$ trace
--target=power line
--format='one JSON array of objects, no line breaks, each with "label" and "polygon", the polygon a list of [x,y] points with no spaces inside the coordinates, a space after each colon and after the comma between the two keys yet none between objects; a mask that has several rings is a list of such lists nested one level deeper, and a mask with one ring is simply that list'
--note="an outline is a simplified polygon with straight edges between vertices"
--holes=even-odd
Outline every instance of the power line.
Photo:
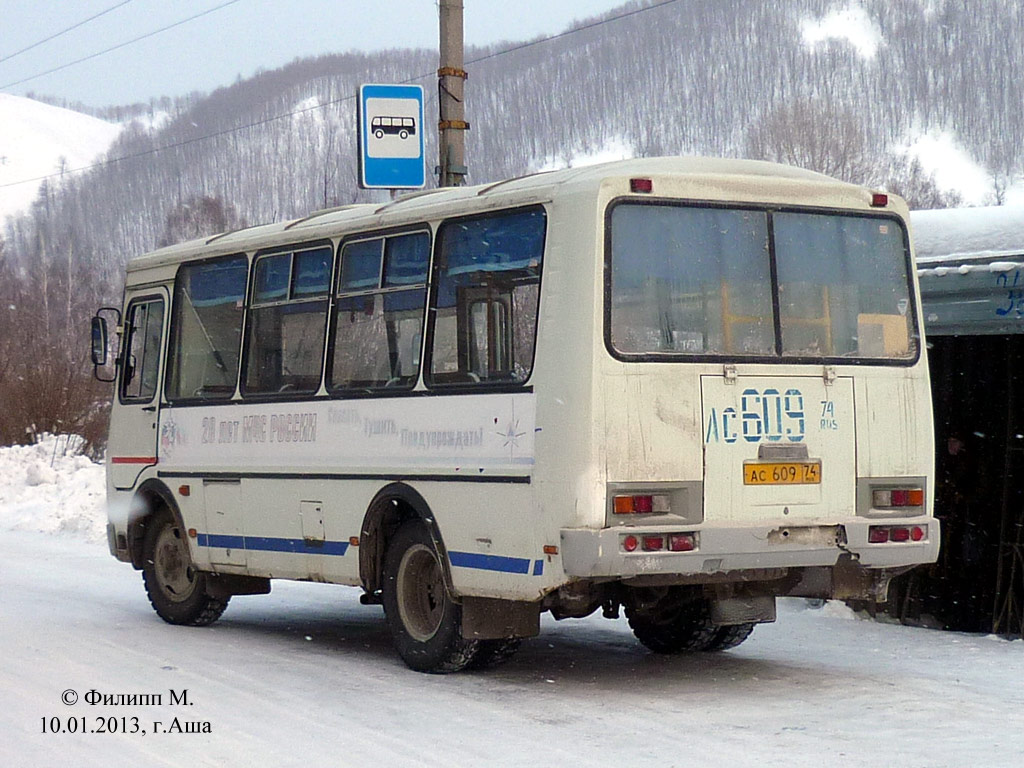
[{"label": "power line", "polygon": [[678,2],[678,0],[663,0],[657,3],[625,12],[616,16],[603,19],[578,27],[574,28],[552,36],[531,41],[494,53],[482,56],[475,59],[467,60],[466,65],[476,63],[561,38],[633,16]]},{"label": "power line", "polygon": [[45,38],[0,59],[0,63],[5,62],[15,57],[76,29],[117,9],[133,1],[131,0],[123,0],[123,1],[102,11],[71,26],[57,32]]},{"label": "power line", "polygon": [[70,67],[106,54],[169,30],[234,4],[242,0],[227,0],[229,1],[179,21],[113,46],[64,64],[16,81],[0,85],[0,90],[6,89]]},{"label": "power line", "polygon": [[[355,94],[301,109],[269,117],[261,120],[170,144],[73,169],[67,170],[62,174],[56,173],[4,184],[0,184],[0,189],[28,183],[39,182],[69,174],[84,172],[126,161],[140,159],[200,142],[243,131],[302,114],[332,106],[357,99]],[[466,61],[467,65],[494,58],[530,47],[562,38],[587,30],[675,3],[680,0],[664,0],[660,2],[556,34],[518,45]],[[400,81],[396,84],[409,84],[437,75],[434,71]]]}]

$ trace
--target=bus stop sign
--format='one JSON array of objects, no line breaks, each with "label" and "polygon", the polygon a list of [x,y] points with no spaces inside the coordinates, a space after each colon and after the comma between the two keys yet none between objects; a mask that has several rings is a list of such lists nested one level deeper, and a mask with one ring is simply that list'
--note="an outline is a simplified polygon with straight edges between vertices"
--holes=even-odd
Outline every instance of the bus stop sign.
[{"label": "bus stop sign", "polygon": [[360,152],[360,187],[365,188],[421,188],[425,186],[425,165],[423,119],[423,90],[422,86],[365,84],[359,88],[357,127]]}]

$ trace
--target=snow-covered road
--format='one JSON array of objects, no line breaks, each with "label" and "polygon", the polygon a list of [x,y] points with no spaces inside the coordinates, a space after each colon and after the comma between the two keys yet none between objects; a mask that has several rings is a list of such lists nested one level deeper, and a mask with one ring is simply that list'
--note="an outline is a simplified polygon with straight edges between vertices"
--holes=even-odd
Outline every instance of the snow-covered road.
[{"label": "snow-covered road", "polygon": [[[433,677],[408,671],[391,649],[380,610],[358,605],[357,590],[334,586],[275,582],[272,595],[235,598],[224,617],[212,627],[197,629],[168,626],[150,610],[137,573],[110,558],[103,546],[36,533],[7,531],[0,541],[0,766],[430,766],[1005,766],[1024,765],[1024,643],[853,620],[844,606],[810,610],[800,601],[785,601],[776,624],[759,627],[745,646],[724,654],[665,658],[648,653],[634,641],[623,620],[552,621],[505,666],[488,672]],[[68,728],[72,717],[94,730],[100,716],[139,725],[139,734],[43,733],[44,717]],[[93,689],[106,695],[161,694],[161,705],[90,706],[83,699]],[[172,730],[175,716],[183,731],[209,722],[210,733],[153,733],[155,721]],[[189,705],[171,703],[171,692],[187,691]],[[66,689],[79,694],[77,705],[61,703]]]}]

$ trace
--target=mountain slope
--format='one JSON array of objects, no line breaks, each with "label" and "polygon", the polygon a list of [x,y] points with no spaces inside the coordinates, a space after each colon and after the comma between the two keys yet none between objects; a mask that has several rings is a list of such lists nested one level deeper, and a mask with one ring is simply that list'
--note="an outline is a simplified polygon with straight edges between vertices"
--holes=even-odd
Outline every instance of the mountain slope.
[{"label": "mountain slope", "polygon": [[[648,156],[662,154],[751,155],[751,135],[794,104],[810,104],[796,137],[829,135],[829,119],[852,120],[868,158],[884,158],[929,136],[947,139],[1004,186],[1020,171],[1024,126],[1018,115],[1024,89],[1024,6],[1009,0],[966,5],[960,0],[689,0],[653,6],[646,0],[627,4],[602,18],[648,9],[605,24],[591,25],[576,33],[503,52],[497,47],[466,50],[469,182],[487,182],[600,154]],[[8,229],[5,239],[16,260],[32,262],[33,226],[48,229],[47,243],[64,242],[75,229],[75,247],[115,274],[126,258],[152,248],[162,235],[170,210],[198,196],[221,197],[250,223],[281,220],[333,205],[382,198],[356,187],[355,94],[360,82],[418,82],[426,87],[428,125],[436,119],[435,51],[391,50],[373,54],[342,54],[302,60],[204,95],[181,100],[159,129],[128,128],[113,145],[110,156],[127,158],[66,181],[43,218]],[[437,155],[433,132],[428,132],[427,168]],[[879,179],[859,177],[848,179],[878,185]]]},{"label": "mountain slope", "polygon": [[106,151],[121,131],[121,127],[77,112],[52,106],[26,98],[0,93],[0,218],[26,210],[38,193],[39,181],[4,186],[13,182],[41,177],[60,172],[61,168],[72,169],[85,166]]}]

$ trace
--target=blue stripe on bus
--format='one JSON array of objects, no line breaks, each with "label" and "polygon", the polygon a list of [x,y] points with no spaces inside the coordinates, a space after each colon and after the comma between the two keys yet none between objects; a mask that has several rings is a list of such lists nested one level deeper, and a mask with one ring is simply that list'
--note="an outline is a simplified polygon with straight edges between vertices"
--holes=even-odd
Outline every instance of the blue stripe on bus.
[{"label": "blue stripe on bus", "polygon": [[448,556],[452,566],[510,573],[529,575],[530,571],[531,560],[527,559],[484,554],[451,551]]},{"label": "blue stripe on bus", "polygon": [[239,549],[249,551],[266,551],[302,554],[316,554],[342,556],[346,554],[350,542],[344,541],[325,541],[321,544],[311,544],[303,539],[240,536],[212,534],[197,534],[197,546],[230,549]]},{"label": "blue stripe on bus", "polygon": [[[312,545],[301,539],[262,537],[255,537],[201,533],[197,535],[197,546],[252,551],[266,551],[302,554],[316,554],[342,556],[346,554],[349,544],[345,541],[326,541],[320,546]],[[530,575],[532,566],[532,575],[537,576],[543,575],[543,560],[534,560],[476,553],[458,552],[449,552],[449,560],[453,566],[517,574]]]}]

